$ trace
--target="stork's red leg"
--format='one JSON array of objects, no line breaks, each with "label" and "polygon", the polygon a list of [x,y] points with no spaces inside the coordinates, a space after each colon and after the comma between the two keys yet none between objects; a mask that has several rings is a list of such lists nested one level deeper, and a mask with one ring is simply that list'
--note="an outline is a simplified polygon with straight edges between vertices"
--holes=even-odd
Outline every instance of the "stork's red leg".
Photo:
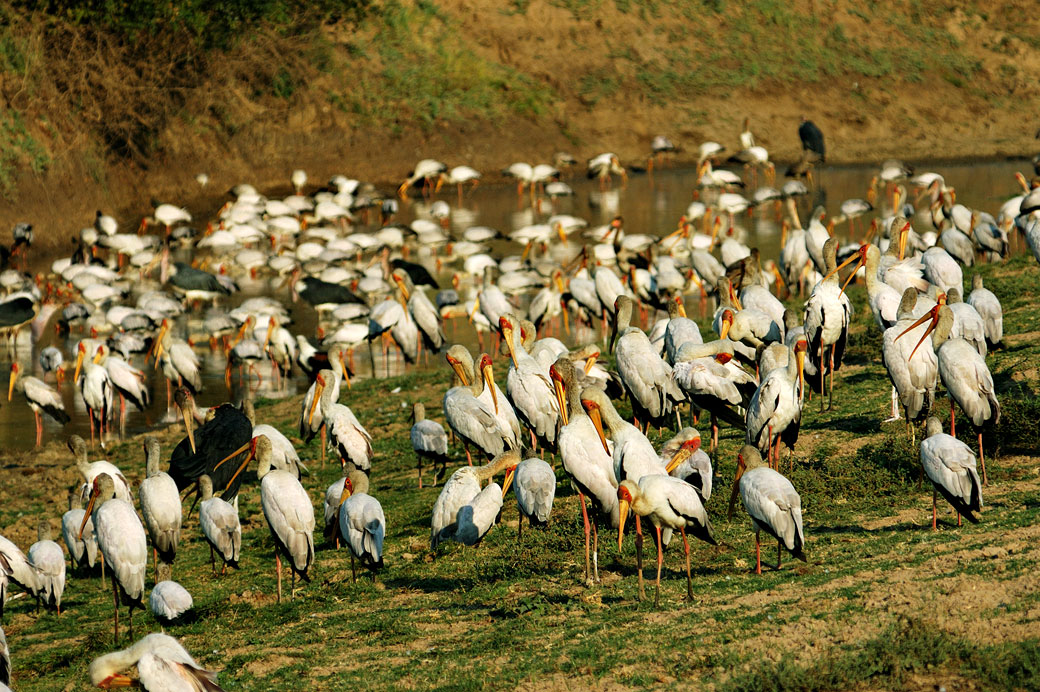
[{"label": "stork's red leg", "polygon": [[755,531],[755,536],[756,560],[756,574],[761,575],[761,563],[760,546],[760,542],[759,531]]},{"label": "stork's red leg", "polygon": [[585,538],[585,579],[588,583],[590,576],[590,524],[584,496],[580,490],[578,492],[578,499],[580,504],[583,521]]}]

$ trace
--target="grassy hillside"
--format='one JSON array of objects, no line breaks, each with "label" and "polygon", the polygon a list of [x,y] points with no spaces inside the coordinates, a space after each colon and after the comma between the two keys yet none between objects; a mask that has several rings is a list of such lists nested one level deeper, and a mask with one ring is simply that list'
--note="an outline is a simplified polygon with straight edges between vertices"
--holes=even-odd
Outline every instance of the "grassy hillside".
[{"label": "grassy hillside", "polygon": [[31,216],[51,235],[74,229],[98,206],[136,214],[150,197],[180,200],[200,193],[193,176],[206,170],[219,190],[246,179],[265,186],[283,181],[291,167],[307,167],[314,180],[338,171],[380,181],[399,179],[419,157],[432,156],[492,171],[513,160],[546,160],[559,148],[584,156],[612,149],[631,163],[644,159],[652,135],[666,133],[690,151],[708,137],[733,147],[740,122],[749,115],[758,138],[779,160],[795,157],[797,118],[807,114],[825,130],[833,162],[899,156],[911,158],[1032,154],[1040,49],[1038,20],[1023,2],[902,2],[864,7],[846,2],[573,0],[496,2],[324,0],[304,6],[279,0],[209,3],[193,0],[164,3],[136,0],[126,3],[10,3],[0,9],[0,192],[6,201],[0,223]]},{"label": "grassy hillside", "polygon": [[[600,545],[601,584],[584,585],[581,522],[574,491],[562,474],[550,527],[516,536],[516,503],[510,494],[500,522],[477,550],[450,544],[435,557],[429,550],[429,513],[441,487],[418,489],[408,438],[410,403],[421,400],[437,419],[448,369],[358,384],[341,396],[374,435],[372,489],[387,514],[386,567],[376,581],[351,582],[348,556],[319,541],[312,580],[292,602],[276,603],[273,546],[259,504],[255,475],[248,471],[240,501],[244,537],[240,570],[214,576],[194,515],[186,519],[173,576],[194,595],[196,618],[167,628],[205,665],[217,669],[226,690],[402,688],[429,690],[524,689],[688,689],[692,684],[709,690],[1036,689],[1040,682],[1038,547],[1040,494],[1038,363],[1035,262],[1022,255],[1005,265],[979,268],[1005,308],[1005,348],[988,358],[1003,409],[1001,428],[988,437],[988,485],[979,524],[957,527],[951,508],[940,503],[940,531],[931,532],[931,488],[918,488],[919,461],[901,423],[886,423],[890,388],[877,352],[880,338],[867,310],[858,309],[845,366],[838,372],[834,411],[818,413],[815,400],[807,404],[796,452],[782,467],[802,496],[809,562],[785,561],[783,569],[755,576],[751,525],[740,509],[731,521],[725,515],[741,436],[725,428],[715,463],[715,489],[707,505],[721,548],[692,544],[694,603],[686,602],[681,548],[666,550],[660,609],[638,601],[632,540],[618,553],[615,537],[604,531]],[[76,575],[67,584],[64,615],[36,614],[25,600],[9,602],[5,624],[14,664],[14,688],[22,691],[85,690],[88,661],[111,648],[111,592],[96,576]],[[62,444],[54,442],[41,452],[8,457],[17,474],[0,488],[0,531],[24,547],[33,541],[38,516],[59,517],[77,475]],[[340,476],[337,465],[320,466],[316,441],[306,445],[293,438],[300,405],[298,399],[258,403],[258,417],[292,437],[313,472],[304,483],[318,509],[326,487]],[[114,445],[108,455],[136,485],[144,471],[139,438]],[[150,614],[135,616],[137,636],[159,628]],[[182,434],[172,428],[158,434],[167,452]],[[849,293],[859,308],[866,299],[861,285]],[[771,562],[774,548],[766,541],[762,556]]]}]

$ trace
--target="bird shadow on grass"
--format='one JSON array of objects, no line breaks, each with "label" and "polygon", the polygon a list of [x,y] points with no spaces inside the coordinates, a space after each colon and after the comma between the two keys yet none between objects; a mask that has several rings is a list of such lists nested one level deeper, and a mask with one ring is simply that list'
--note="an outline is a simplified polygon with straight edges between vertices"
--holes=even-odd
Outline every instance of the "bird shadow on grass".
[{"label": "bird shadow on grass", "polygon": [[818,526],[813,526],[812,533],[815,535],[875,535],[884,534],[890,532],[906,532],[922,530],[922,525],[915,525],[909,522],[896,524],[870,529],[857,525],[838,524],[834,525]]},{"label": "bird shadow on grass", "polygon": [[479,584],[478,580],[470,578],[450,577],[423,577],[419,578],[409,577],[397,577],[384,580],[384,584],[391,588],[414,589],[429,593],[438,593],[458,590],[467,591],[475,587]]},{"label": "bird shadow on grass", "polygon": [[875,433],[880,432],[880,422],[875,416],[861,415],[849,415],[822,420],[816,419],[810,425],[804,426],[808,429],[820,429],[837,430],[860,434]]}]

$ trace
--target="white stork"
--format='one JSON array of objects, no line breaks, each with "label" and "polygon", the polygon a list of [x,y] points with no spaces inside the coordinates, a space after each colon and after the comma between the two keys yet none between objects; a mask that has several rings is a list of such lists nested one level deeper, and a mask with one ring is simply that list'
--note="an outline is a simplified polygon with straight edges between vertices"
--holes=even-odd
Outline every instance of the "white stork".
[{"label": "white stork", "polygon": [[144,442],[146,461],[146,477],[141,483],[139,490],[140,502],[145,525],[153,546],[153,563],[158,574],[158,561],[161,557],[164,566],[171,566],[175,557],[180,537],[182,518],[182,508],[178,489],[173,479],[159,468],[160,460],[160,445],[155,437],[147,437]]},{"label": "white stork", "polygon": [[[825,243],[823,251],[826,271],[824,279],[815,286],[805,305],[804,316],[805,331],[808,344],[808,357],[820,375],[821,412],[823,410],[824,376],[830,372],[830,391],[828,408],[833,405],[833,372],[840,367],[845,348],[852,311],[852,304],[839,285],[836,260],[837,239],[832,237]],[[825,359],[825,349],[830,346],[830,359]]]},{"label": "white stork", "polygon": [[13,391],[17,389],[23,393],[29,405],[33,412],[36,429],[36,447],[42,443],[42,422],[40,412],[44,411],[60,424],[64,425],[69,422],[70,418],[66,412],[59,393],[41,380],[31,376],[19,377],[22,367],[15,361],[11,367],[11,373],[9,385],[8,401],[11,401]]},{"label": "white stork", "polygon": [[796,558],[806,562],[806,557],[803,551],[804,535],[800,498],[790,481],[775,470],[766,467],[757,449],[750,445],[745,445],[738,455],[738,464],[729,504],[728,517],[732,518],[735,503],[738,492],[751,519],[755,535],[756,559],[756,574],[761,574],[760,531],[764,530],[778,541],[777,562],[776,569],[780,568],[782,547],[786,549]]},{"label": "white stork", "polygon": [[506,391],[519,417],[530,430],[532,447],[537,450],[537,440],[555,452],[557,431],[559,424],[559,413],[553,404],[553,390],[546,369],[528,353],[520,339],[521,333],[519,320],[514,314],[505,314],[500,319],[500,330],[512,360],[512,365],[508,370]]},{"label": "white stork", "polygon": [[980,480],[976,468],[976,458],[968,446],[950,435],[943,433],[940,421],[934,417],[929,417],[926,423],[926,438],[921,442],[920,459],[925,473],[933,484],[933,530],[937,529],[936,495],[941,494],[954,508],[958,515],[958,525],[960,527],[962,515],[974,524],[979,521],[971,512],[978,512],[983,505]]},{"label": "white stork", "polygon": [[114,609],[114,641],[118,643],[118,609],[121,601],[128,606],[130,636],[133,637],[132,614],[134,608],[144,609],[143,599],[145,575],[147,568],[147,541],[145,531],[131,502],[116,498],[116,484],[108,473],[101,473],[94,479],[90,500],[80,530],[81,537],[89,516],[92,520],[99,547],[110,570],[113,587]]},{"label": "white stork", "polygon": [[[222,692],[222,688],[217,685],[217,674],[200,666],[175,638],[165,634],[155,633],[146,636],[129,648],[98,657],[90,664],[89,671],[92,686],[103,688],[139,686],[146,690],[168,691],[181,690],[204,690],[208,692]],[[136,682],[119,672],[136,665],[140,681]]]},{"label": "white stork", "polygon": [[373,582],[375,578],[375,571],[383,566],[383,546],[386,529],[386,519],[380,503],[363,489],[355,491],[350,475],[343,479],[341,496],[338,512],[339,531],[346,541],[351,555],[352,577],[356,583],[355,559],[371,570]]},{"label": "white stork", "polygon": [[[431,549],[435,550],[442,541],[451,540],[470,546],[478,544],[495,523],[503,505],[503,498],[512,481],[514,469],[520,460],[518,451],[508,450],[497,456],[486,465],[477,467],[467,466],[457,469],[444,485],[433,507],[431,522]],[[493,481],[482,491],[481,484],[503,471],[507,473],[503,488]]]},{"label": "white stork", "polygon": [[793,451],[799,431],[802,409],[804,381],[804,362],[807,344],[805,339],[799,339],[793,350],[793,357],[788,356],[786,367],[774,369],[767,374],[752,397],[746,412],[746,443],[766,452],[771,466],[775,468],[779,465],[779,447],[781,440]]},{"label": "white stork", "polygon": [[984,485],[987,480],[982,441],[982,426],[999,423],[1000,406],[995,394],[993,379],[984,359],[973,346],[963,339],[950,337],[953,321],[953,314],[949,307],[937,305],[906,330],[900,336],[930,320],[932,321],[918,345],[931,333],[938,361],[939,376],[949,395],[951,408],[950,435],[955,437],[955,404],[959,404],[977,433]]},{"label": "white stork", "polygon": [[199,523],[205,538],[210,547],[211,564],[214,568],[214,549],[222,560],[222,574],[224,574],[228,565],[237,568],[241,549],[241,526],[236,506],[229,503],[221,498],[214,496],[212,479],[207,475],[203,475],[198,480],[200,497],[199,514]]},{"label": "white stork", "polygon": [[[589,581],[590,575],[598,581],[598,539],[597,520],[606,521],[611,528],[618,524],[617,481],[614,474],[612,453],[608,447],[599,445],[597,428],[582,406],[580,399],[581,390],[576,380],[576,369],[567,356],[561,356],[550,368],[549,374],[553,382],[561,417],[562,426],[558,436],[558,449],[565,472],[569,475],[577,490],[584,525],[585,541],[585,580]],[[585,496],[589,496],[593,504],[593,519],[591,523],[585,503]],[[590,530],[596,535],[593,544],[593,569],[590,570]]]},{"label": "white stork", "polygon": [[693,487],[680,479],[659,475],[648,475],[641,478],[638,483],[631,480],[621,481],[618,490],[620,518],[618,529],[618,549],[621,550],[625,520],[630,507],[636,517],[648,517],[655,528],[657,540],[657,573],[654,606],[659,606],[660,576],[663,562],[662,527],[680,531],[683,538],[686,559],[687,589],[688,600],[693,600],[689,547],[686,531],[689,527],[693,535],[713,545],[718,545],[712,534],[711,525],[699,495]]}]

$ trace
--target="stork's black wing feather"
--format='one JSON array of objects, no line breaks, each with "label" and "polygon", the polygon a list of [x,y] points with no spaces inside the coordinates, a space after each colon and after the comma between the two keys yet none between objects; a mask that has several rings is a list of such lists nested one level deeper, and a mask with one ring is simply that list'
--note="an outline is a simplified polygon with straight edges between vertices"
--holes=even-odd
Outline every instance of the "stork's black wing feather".
[{"label": "stork's black wing feather", "polygon": [[821,163],[825,160],[825,149],[824,136],[821,130],[810,120],[805,120],[799,127],[798,132],[804,150],[811,151],[819,155]]},{"label": "stork's black wing feather", "polygon": [[401,269],[406,272],[414,285],[419,286],[428,286],[434,288],[439,288],[438,284],[434,278],[425,267],[420,264],[409,262],[400,258],[396,258],[391,261],[391,266],[395,269]]},{"label": "stork's black wing feather", "polygon": [[0,328],[17,326],[22,325],[34,318],[38,309],[37,304],[31,299],[25,296],[23,296],[10,300],[0,302]]},{"label": "stork's black wing feather", "polygon": [[194,435],[197,452],[193,454],[187,437],[183,438],[174,450],[170,460],[169,473],[177,485],[178,489],[182,490],[195,482],[202,475],[210,475],[215,491],[223,490],[223,499],[230,501],[236,495],[243,478],[241,473],[231,482],[241,462],[241,458],[233,459],[216,469],[216,465],[228,455],[249,442],[252,435],[252,427],[247,417],[237,408],[230,404],[223,404],[217,409],[213,418],[198,429]]},{"label": "stork's black wing feather", "polygon": [[304,285],[300,293],[305,300],[313,305],[334,304],[345,304],[352,303],[366,305],[367,303],[346,287],[321,280],[314,277],[307,277],[302,280]]}]

